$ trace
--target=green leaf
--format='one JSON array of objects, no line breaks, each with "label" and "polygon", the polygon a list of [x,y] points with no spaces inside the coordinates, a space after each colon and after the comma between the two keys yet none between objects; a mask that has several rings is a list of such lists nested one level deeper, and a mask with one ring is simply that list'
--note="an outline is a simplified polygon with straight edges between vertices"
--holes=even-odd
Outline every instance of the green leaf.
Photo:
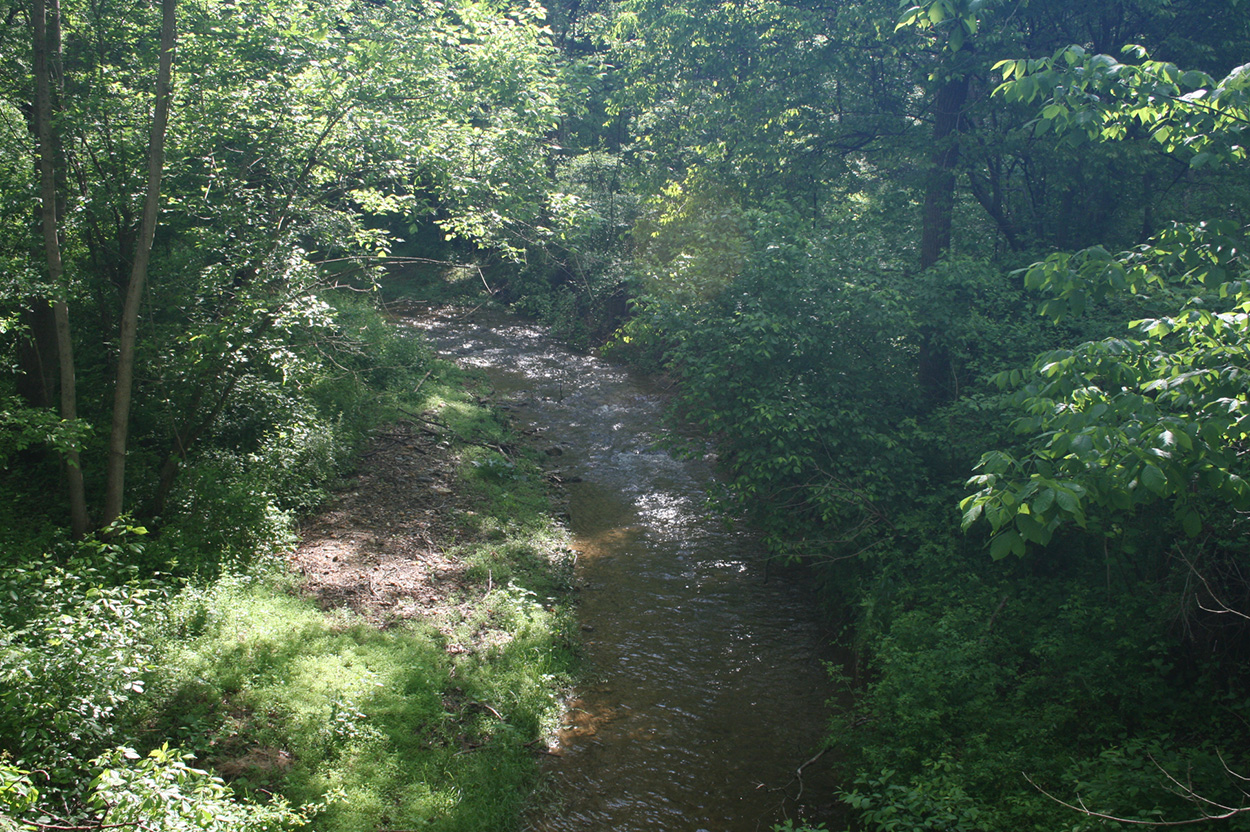
[{"label": "green leaf", "polygon": [[956,52],[960,51],[964,45],[965,41],[965,34],[962,26],[952,29],[948,43],[951,51]]},{"label": "green leaf", "polygon": [[1024,542],[1017,531],[1010,529],[1002,531],[992,539],[990,546],[991,559],[998,561],[1013,553],[1023,554]]},{"label": "green leaf", "polygon": [[1042,117],[1048,120],[1052,120],[1059,117],[1067,114],[1068,110],[1064,105],[1056,103],[1052,103],[1043,107],[1042,112]]},{"label": "green leaf", "polygon": [[[984,504],[979,501],[974,501],[970,506],[965,509],[962,520],[962,527],[965,531],[973,525],[982,515],[984,508]],[[969,500],[975,500],[975,498],[969,498]]]},{"label": "green leaf", "polygon": [[1214,84],[1213,80],[1210,76],[1203,72],[1195,70],[1188,70],[1180,75],[1179,82],[1181,86],[1193,89]]},{"label": "green leaf", "polygon": [[1045,525],[1029,514],[1019,514],[1016,518],[1016,527],[1023,539],[1029,542],[1041,544],[1048,542],[1049,536]]},{"label": "green leaf", "polygon": [[1159,496],[1164,496],[1167,491],[1167,478],[1163,471],[1155,465],[1147,463],[1143,468],[1140,477],[1141,483],[1149,490]]}]

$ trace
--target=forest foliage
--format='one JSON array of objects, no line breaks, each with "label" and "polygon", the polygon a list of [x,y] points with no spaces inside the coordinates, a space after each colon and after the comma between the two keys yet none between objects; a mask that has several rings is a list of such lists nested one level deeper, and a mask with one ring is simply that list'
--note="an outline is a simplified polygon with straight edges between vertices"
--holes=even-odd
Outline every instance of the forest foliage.
[{"label": "forest foliage", "polygon": [[[532,594],[562,582],[558,527],[542,514],[542,481],[530,476],[509,495],[481,482],[466,459],[457,481],[480,496],[478,526],[496,521],[498,558],[459,544],[506,582],[464,607],[466,621],[376,627],[347,613],[331,617],[297,594],[282,560],[302,517],[325,501],[374,429],[401,414],[451,400],[466,417],[448,428],[446,443],[504,430],[420,340],[401,335],[378,307],[379,283],[408,253],[442,261],[454,253],[446,238],[507,256],[518,250],[516,227],[532,225],[546,194],[546,137],[561,112],[560,68],[537,5],[217,2],[41,2],[5,4],[0,29],[0,357],[0,463],[5,469],[0,550],[0,828],[115,827],[169,829],[363,829],[390,825],[453,829],[500,828],[514,823],[536,768],[525,744],[547,729],[570,658],[561,608]],[[459,628],[502,634],[512,648],[452,657],[446,647]],[[491,746],[472,756],[458,755],[463,737]]]},{"label": "forest foliage", "polygon": [[[1250,587],[1245,543],[1248,325],[1246,133],[1250,122],[1250,18],[1239,0],[1105,2],[632,0],[266,3],[13,0],[0,27],[0,356],[0,461],[5,465],[4,582],[0,808],[27,818],[53,794],[75,812],[118,823],[173,788],[203,815],[171,816],[167,828],[204,828],[233,811],[234,828],[297,826],[333,791],[327,783],[290,788],[291,803],[250,804],[162,741],[195,744],[196,730],[127,751],[163,657],[227,628],[194,593],[224,593],[236,611],[285,603],[245,577],[290,537],[294,518],[318,504],[368,427],[392,413],[432,360],[417,343],[391,337],[371,302],[412,261],[461,261],[490,291],[568,338],[673,378],[677,415],[713,438],[723,467],[721,508],[762,530],[770,558],[801,561],[858,658],[835,674],[855,692],[824,738],[846,761],[845,803],[860,829],[1076,829],[1227,817],[1226,827],[1247,825]],[[282,736],[332,757],[294,711]],[[340,710],[344,754],[369,746]],[[387,647],[426,662],[423,634]],[[397,710],[436,707],[416,687]],[[161,55],[172,56],[168,90],[158,82]],[[125,482],[108,471],[122,451]],[[312,715],[344,704],[304,703]]]},{"label": "forest foliage", "polygon": [[583,120],[562,130],[594,154],[615,153],[635,215],[629,233],[551,268],[553,323],[574,338],[597,328],[568,321],[570,309],[595,320],[594,297],[616,292],[630,303],[606,350],[674,377],[679,415],[713,436],[724,471],[723,506],[762,530],[773,557],[804,561],[859,658],[842,672],[856,703],[834,719],[828,741],[845,755],[849,782],[841,797],[863,829],[1076,829],[1221,817],[1244,825],[1247,586],[1245,582],[1246,304],[1246,16],[1237,3],[1137,4],[930,2],[921,3],[631,2],[569,8],[556,28],[575,55],[601,54],[612,68],[598,134]]}]

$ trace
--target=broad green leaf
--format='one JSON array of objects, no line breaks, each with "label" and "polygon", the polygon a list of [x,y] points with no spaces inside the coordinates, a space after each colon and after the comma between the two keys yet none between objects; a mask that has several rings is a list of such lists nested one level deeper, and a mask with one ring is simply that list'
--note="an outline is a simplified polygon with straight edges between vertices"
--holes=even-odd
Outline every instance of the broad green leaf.
[{"label": "broad green leaf", "polygon": [[1142,484],[1149,490],[1155,494],[1163,497],[1167,491],[1167,478],[1163,471],[1155,465],[1147,463],[1142,469],[1140,476]]},{"label": "broad green leaf", "polygon": [[1079,505],[1077,497],[1071,490],[1061,487],[1054,488],[1055,501],[1060,509],[1069,514],[1076,514],[1079,509]]},{"label": "broad green leaf", "polygon": [[1196,537],[1202,532],[1203,526],[1201,515],[1195,509],[1190,509],[1184,513],[1182,520],[1182,525],[1186,534],[1190,537]]},{"label": "broad green leaf", "polygon": [[1006,529],[998,534],[991,540],[990,549],[991,558],[997,561],[1016,551],[1023,548],[1024,542],[1017,531],[1013,529]]}]

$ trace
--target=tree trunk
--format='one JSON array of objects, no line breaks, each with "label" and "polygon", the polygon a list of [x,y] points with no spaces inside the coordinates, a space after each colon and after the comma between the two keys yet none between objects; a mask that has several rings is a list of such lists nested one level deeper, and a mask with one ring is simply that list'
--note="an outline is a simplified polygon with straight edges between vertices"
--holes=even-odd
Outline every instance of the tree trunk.
[{"label": "tree trunk", "polygon": [[125,463],[134,371],[138,313],[144,290],[159,208],[160,189],[164,163],[164,149],[172,89],[172,67],[175,43],[176,0],[162,0],[162,28],[153,120],[150,138],[147,184],[143,212],[137,237],[136,251],[125,297],[120,325],[118,362],[115,382],[113,416],[108,450],[107,477],[103,522],[107,525],[119,517],[123,509]]},{"label": "tree trunk", "polygon": [[[36,121],[38,134],[42,233],[50,283],[60,292],[65,293],[62,286],[63,270],[58,233],[55,145],[51,119],[52,107],[48,13],[44,0],[32,0],[32,19],[33,60],[36,85]],[[52,307],[59,368],[60,412],[62,419],[76,420],[76,379],[67,303],[62,295],[55,300]],[[71,511],[71,532],[76,539],[84,536],[90,526],[79,452],[74,448],[64,453],[65,474]],[[59,32],[59,20],[53,24],[53,32]]]},{"label": "tree trunk", "polygon": [[937,93],[934,104],[933,152],[925,196],[921,251],[921,270],[926,269],[933,265],[950,246],[953,208],[959,150],[958,136],[962,112],[969,90],[969,78],[965,76],[948,80]]},{"label": "tree trunk", "polygon": [[[935,97],[934,110],[933,152],[924,203],[920,266],[922,271],[933,266],[950,247],[953,209],[959,148],[958,138],[962,112],[969,90],[969,78],[965,75],[945,81]],[[919,381],[929,403],[939,403],[950,398],[952,392],[950,380],[952,366],[949,353],[937,342],[941,333],[931,324],[924,324],[921,329],[918,373]]]},{"label": "tree trunk", "polygon": [[36,408],[50,408],[55,405],[57,393],[57,348],[54,311],[50,303],[37,302],[30,306],[23,308],[20,313],[25,334],[21,336],[17,346],[18,371],[15,378],[16,393],[30,406]]}]

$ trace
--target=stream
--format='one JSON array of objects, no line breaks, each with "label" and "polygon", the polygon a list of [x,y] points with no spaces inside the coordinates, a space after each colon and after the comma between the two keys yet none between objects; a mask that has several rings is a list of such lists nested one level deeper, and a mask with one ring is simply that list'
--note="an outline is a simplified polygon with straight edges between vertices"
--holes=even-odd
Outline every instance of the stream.
[{"label": "stream", "polygon": [[785,576],[766,576],[761,548],[750,533],[731,528],[705,504],[715,474],[711,459],[677,458],[664,449],[663,395],[653,382],[617,365],[566,349],[546,337],[542,328],[504,315],[447,310],[409,319],[411,326],[424,330],[442,354],[486,372],[499,397],[522,424],[544,436],[550,464],[566,482],[577,563],[578,609],[588,667],[587,680],[568,703],[557,745],[545,760],[553,799],[528,825],[535,832],[758,832],[786,819],[830,820],[835,789],[828,757],[812,760],[827,729],[827,701],[832,694],[824,664],[839,659],[804,588]]}]

